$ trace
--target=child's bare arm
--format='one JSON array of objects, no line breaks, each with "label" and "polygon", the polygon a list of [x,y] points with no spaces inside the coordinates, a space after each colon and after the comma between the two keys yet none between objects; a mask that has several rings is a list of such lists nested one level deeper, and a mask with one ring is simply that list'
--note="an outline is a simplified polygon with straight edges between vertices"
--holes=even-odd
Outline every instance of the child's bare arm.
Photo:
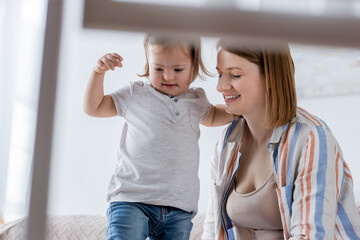
[{"label": "child's bare arm", "polygon": [[115,104],[112,99],[111,95],[104,95],[103,83],[104,83],[105,72],[109,70],[113,70],[117,67],[122,67],[121,61],[124,60],[118,54],[114,53],[109,53],[100,58],[97,63],[93,70],[91,75],[85,92],[84,105],[84,112],[90,116],[99,117],[112,117],[117,115]]},{"label": "child's bare arm", "polygon": [[226,112],[224,104],[218,104],[214,106],[213,106],[208,116],[205,120],[200,123],[205,126],[212,127],[222,126],[227,124],[233,121],[233,115],[227,112]]}]

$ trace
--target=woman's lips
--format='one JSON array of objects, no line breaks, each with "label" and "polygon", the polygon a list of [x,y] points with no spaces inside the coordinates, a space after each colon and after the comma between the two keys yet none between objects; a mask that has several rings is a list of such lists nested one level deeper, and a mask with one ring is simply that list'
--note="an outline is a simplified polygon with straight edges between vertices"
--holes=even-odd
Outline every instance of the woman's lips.
[{"label": "woman's lips", "polygon": [[236,100],[241,96],[237,94],[238,95],[225,95],[223,96],[226,103],[227,102],[231,102]]}]

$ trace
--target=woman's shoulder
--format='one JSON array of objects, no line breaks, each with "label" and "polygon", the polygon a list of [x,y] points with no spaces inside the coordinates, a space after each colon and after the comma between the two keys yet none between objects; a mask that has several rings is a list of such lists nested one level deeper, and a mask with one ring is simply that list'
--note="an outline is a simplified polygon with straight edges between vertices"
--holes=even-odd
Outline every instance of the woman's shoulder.
[{"label": "woman's shoulder", "polygon": [[308,128],[312,130],[319,129],[317,128],[322,128],[326,130],[330,130],[329,129],[326,123],[321,119],[315,115],[311,113],[300,107],[297,108],[296,116],[293,120],[293,123],[297,123],[307,127]]},{"label": "woman's shoulder", "polygon": [[299,135],[301,135],[306,138],[312,135],[313,134],[318,137],[325,139],[333,138],[335,141],[335,138],[332,133],[331,129],[329,127],[326,123],[326,122],[321,119],[313,114],[309,113],[309,112],[302,108],[298,107],[296,116],[291,123],[291,128],[293,128],[294,135],[297,131]]}]

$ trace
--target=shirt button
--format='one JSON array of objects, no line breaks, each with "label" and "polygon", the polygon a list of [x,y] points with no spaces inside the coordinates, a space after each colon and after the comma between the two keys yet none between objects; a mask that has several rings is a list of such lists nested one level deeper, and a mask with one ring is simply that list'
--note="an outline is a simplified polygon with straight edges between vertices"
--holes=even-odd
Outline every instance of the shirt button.
[{"label": "shirt button", "polygon": [[179,112],[175,112],[175,115],[178,116],[179,116]]},{"label": "shirt button", "polygon": [[174,99],[175,102],[178,102],[178,99]]}]

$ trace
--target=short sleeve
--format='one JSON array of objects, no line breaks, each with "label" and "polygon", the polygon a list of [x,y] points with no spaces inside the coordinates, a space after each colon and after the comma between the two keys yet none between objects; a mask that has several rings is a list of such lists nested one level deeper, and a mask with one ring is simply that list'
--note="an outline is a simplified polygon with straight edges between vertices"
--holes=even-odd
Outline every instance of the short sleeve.
[{"label": "short sleeve", "polygon": [[134,85],[134,84],[135,83],[131,82],[126,86],[125,86],[110,94],[115,104],[117,112],[119,116],[124,117],[126,113],[127,108],[130,102],[133,95]]},{"label": "short sleeve", "polygon": [[212,106],[210,102],[209,102],[205,92],[202,88],[196,88],[195,87],[194,92],[199,99],[200,99],[202,108],[201,111],[200,122],[205,120],[210,112]]}]

